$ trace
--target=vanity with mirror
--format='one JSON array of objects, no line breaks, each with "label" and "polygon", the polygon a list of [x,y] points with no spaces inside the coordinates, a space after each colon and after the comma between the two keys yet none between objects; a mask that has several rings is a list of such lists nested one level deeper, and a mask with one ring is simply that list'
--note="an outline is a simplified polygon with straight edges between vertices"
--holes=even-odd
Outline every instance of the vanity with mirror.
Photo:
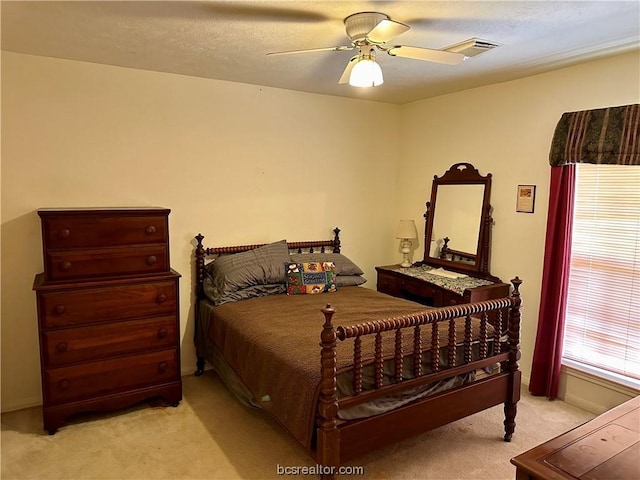
[{"label": "vanity with mirror", "polygon": [[434,176],[430,199],[426,204],[424,248],[423,259],[406,268],[396,265],[377,267],[377,287],[378,291],[431,306],[445,306],[504,297],[509,295],[509,285],[489,273],[492,218],[490,201],[491,185],[491,173],[483,177],[474,166],[468,163],[456,163],[442,177]]}]

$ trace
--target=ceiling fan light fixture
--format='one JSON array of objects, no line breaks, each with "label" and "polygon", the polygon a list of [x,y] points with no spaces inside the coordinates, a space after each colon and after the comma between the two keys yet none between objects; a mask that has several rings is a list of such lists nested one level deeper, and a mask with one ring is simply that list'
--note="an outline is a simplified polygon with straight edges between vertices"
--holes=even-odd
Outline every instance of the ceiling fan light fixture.
[{"label": "ceiling fan light fixture", "polygon": [[355,65],[352,68],[349,79],[349,85],[356,87],[373,87],[381,85],[384,81],[381,67],[376,61],[372,51],[371,51],[366,55],[361,54]]},{"label": "ceiling fan light fixture", "polygon": [[358,61],[352,70],[349,81],[349,85],[356,87],[373,87],[381,85],[383,82],[383,76],[381,68],[374,60],[367,59],[363,59]]}]

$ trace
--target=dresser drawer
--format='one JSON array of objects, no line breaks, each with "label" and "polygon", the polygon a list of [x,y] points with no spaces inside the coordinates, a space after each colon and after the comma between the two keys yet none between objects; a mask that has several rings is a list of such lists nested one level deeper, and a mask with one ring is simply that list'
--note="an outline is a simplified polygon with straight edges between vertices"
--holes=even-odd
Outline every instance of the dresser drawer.
[{"label": "dresser drawer", "polygon": [[461,304],[466,303],[470,302],[462,296],[455,293],[451,291],[442,291],[441,300],[440,306],[449,306]]},{"label": "dresser drawer", "polygon": [[398,280],[394,277],[380,273],[379,272],[377,282],[377,291],[388,294],[394,296],[399,296],[400,292],[398,288]]},{"label": "dresser drawer", "polygon": [[63,327],[130,319],[143,316],[157,316],[174,314],[177,308],[177,281],[167,281],[107,287],[52,291],[39,294],[38,299],[39,316],[43,328]]},{"label": "dresser drawer", "polygon": [[163,244],[146,246],[96,249],[69,251],[48,251],[45,256],[45,269],[49,280],[56,281],[82,278],[159,273],[169,271],[169,262],[167,246]]},{"label": "dresser drawer", "polygon": [[122,215],[104,215],[98,216],[65,215],[61,217],[54,216],[43,218],[42,225],[45,250],[56,249],[86,248],[108,246],[119,246],[152,243],[167,243],[168,235],[168,220],[165,214],[126,217]]},{"label": "dresser drawer", "polygon": [[122,354],[140,352],[147,350],[167,348],[176,344],[178,334],[176,330],[176,315],[164,317],[75,328],[50,331],[43,333],[43,349],[46,365],[55,366],[82,361],[91,361],[101,358]]},{"label": "dresser drawer", "polygon": [[408,278],[409,279],[402,279],[398,280],[398,289],[403,297],[417,301],[420,299],[424,300],[429,299],[433,299],[429,303],[435,306],[441,305],[442,299],[442,291],[438,288],[420,280]]},{"label": "dresser drawer", "polygon": [[95,397],[159,383],[178,380],[179,374],[177,349],[173,349],[133,356],[129,356],[72,366],[47,369],[45,373],[45,387],[46,403],[53,404]]}]

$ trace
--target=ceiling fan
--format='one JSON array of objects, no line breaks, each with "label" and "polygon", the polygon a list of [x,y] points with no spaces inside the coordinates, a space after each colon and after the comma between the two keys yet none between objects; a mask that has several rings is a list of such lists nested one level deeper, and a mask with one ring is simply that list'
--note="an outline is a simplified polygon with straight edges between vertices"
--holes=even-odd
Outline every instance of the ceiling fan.
[{"label": "ceiling fan", "polygon": [[269,55],[282,55],[324,51],[341,51],[358,50],[358,54],[350,59],[338,83],[343,84],[348,83],[354,86],[368,87],[380,85],[383,81],[381,68],[375,61],[375,55],[376,51],[384,52],[394,57],[400,57],[452,65],[458,64],[464,60],[465,55],[457,52],[402,45],[387,45],[387,42],[410,29],[408,25],[392,20],[386,14],[377,12],[359,12],[346,17],[344,21],[347,36],[352,41],[350,45],[266,53]]}]

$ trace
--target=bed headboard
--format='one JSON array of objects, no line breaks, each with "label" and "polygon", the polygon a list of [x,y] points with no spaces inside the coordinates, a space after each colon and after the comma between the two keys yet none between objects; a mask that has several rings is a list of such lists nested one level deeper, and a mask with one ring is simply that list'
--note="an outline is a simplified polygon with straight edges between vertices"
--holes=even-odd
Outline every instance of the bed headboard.
[{"label": "bed headboard", "polygon": [[[204,247],[202,242],[205,236],[199,233],[195,238],[197,243],[195,251],[196,297],[201,298],[203,294],[204,270],[207,257],[216,257],[222,255],[233,254],[251,250],[267,244],[262,244],[244,245],[224,247]],[[327,240],[323,240],[292,242],[287,242],[288,250],[299,253],[306,252],[312,253],[316,251],[325,252],[329,249],[333,253],[340,253],[341,242],[339,236],[341,231],[337,226],[333,231],[334,235],[333,239]]]}]

